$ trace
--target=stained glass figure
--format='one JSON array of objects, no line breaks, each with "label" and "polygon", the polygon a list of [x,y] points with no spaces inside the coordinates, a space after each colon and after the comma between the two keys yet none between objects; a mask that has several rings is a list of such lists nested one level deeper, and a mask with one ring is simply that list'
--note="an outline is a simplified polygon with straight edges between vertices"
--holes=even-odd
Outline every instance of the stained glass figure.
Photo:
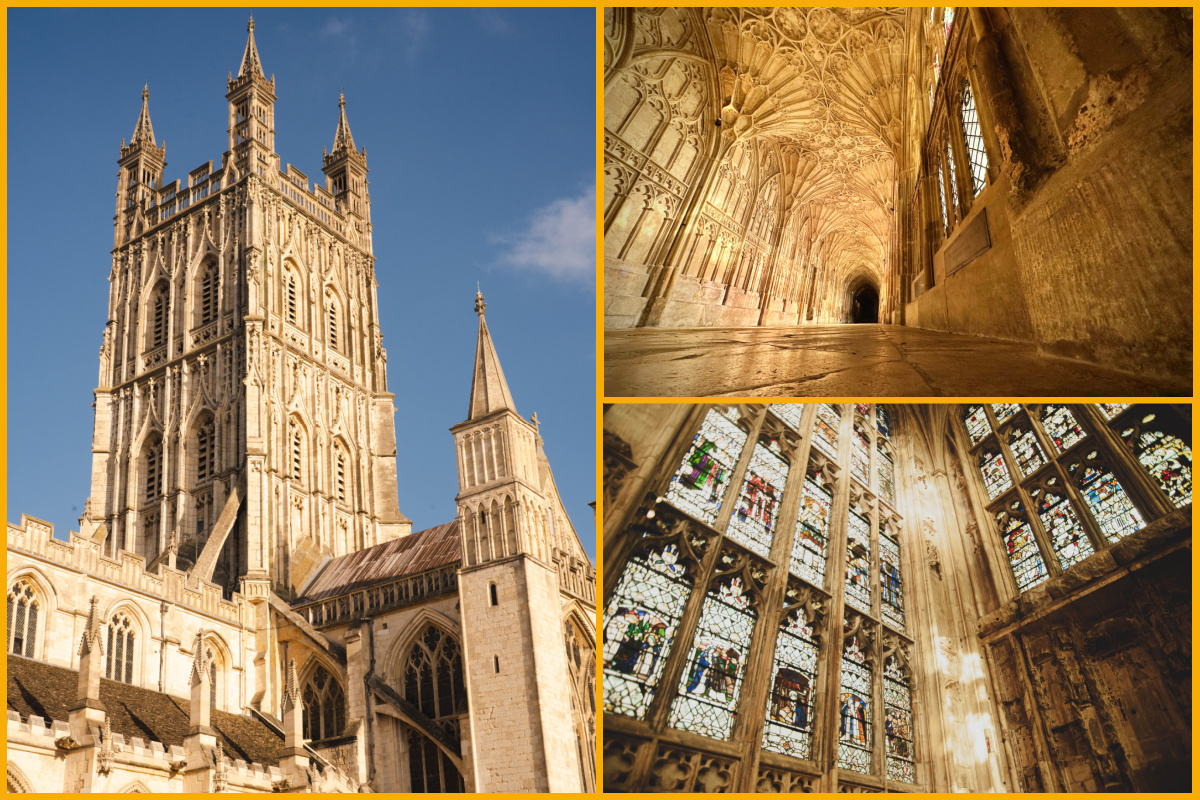
[{"label": "stained glass figure", "polygon": [[1017,413],[1020,409],[1019,404],[1009,403],[992,403],[992,408],[998,423],[1002,424]]},{"label": "stained glass figure", "polygon": [[683,564],[679,563],[677,545],[668,545],[660,551],[631,557],[606,608],[603,651],[604,659],[604,703],[606,711],[639,718],[643,718],[655,691],[693,582]]},{"label": "stained glass figure", "polygon": [[1041,419],[1044,429],[1053,442],[1059,453],[1063,453],[1075,444],[1083,439],[1086,435],[1078,423],[1073,413],[1067,406],[1057,405],[1046,405],[1042,412]]},{"label": "stained glass figure", "polygon": [[869,418],[872,406],[870,403],[856,403],[855,408],[857,413],[865,417]]},{"label": "stained glass figure", "polygon": [[841,419],[841,415],[837,408],[829,404],[821,403],[818,407],[813,433],[813,442],[816,447],[831,458],[837,459],[838,433]]},{"label": "stained glass figure", "polygon": [[[998,516],[1002,526],[1002,534],[1006,550],[1019,592],[1023,592],[1043,581],[1049,576],[1029,523],[1019,516],[1013,515],[1003,519]],[[1018,509],[1020,504],[1014,504]]]},{"label": "stained glass figure", "polygon": [[1023,477],[1028,477],[1046,463],[1045,456],[1032,430],[1027,428],[1016,432],[1010,442],[1010,448],[1018,466],[1019,471]]},{"label": "stained glass figure", "polygon": [[814,477],[805,479],[799,515],[797,522],[791,557],[791,572],[818,587],[824,588],[824,577],[827,558],[827,546],[832,499],[830,494],[821,484],[821,477],[819,473]]},{"label": "stained glass figure", "polygon": [[982,452],[980,460],[980,468],[990,500],[996,498],[1012,487],[1012,481],[999,448],[989,446]]},{"label": "stained glass figure", "polygon": [[872,735],[871,730],[873,719],[872,706],[872,671],[855,640],[850,640],[844,647],[841,668],[841,682],[839,726],[838,767],[869,774],[871,770]]},{"label": "stained glass figure", "polygon": [[670,726],[721,740],[727,739],[732,729],[745,666],[745,656],[752,637],[756,616],[744,593],[741,578],[733,578],[727,583],[719,586],[705,598],[692,649],[670,715]]},{"label": "stained glass figure", "polygon": [[812,723],[818,652],[811,627],[803,621],[803,611],[786,616],[778,632],[762,743],[765,749],[798,758],[811,758]]},{"label": "stained glass figure", "polygon": [[1166,493],[1174,506],[1180,508],[1192,502],[1191,464],[1192,460],[1190,447],[1178,437],[1162,430],[1144,427],[1154,422],[1156,415],[1150,414],[1142,419],[1142,429],[1139,434],[1133,427],[1122,431],[1122,439],[1129,445],[1140,462]]},{"label": "stained glass figure", "polygon": [[991,433],[991,427],[983,406],[968,406],[964,418],[964,422],[972,448]]},{"label": "stained glass figure", "polygon": [[986,184],[988,164],[988,156],[983,142],[979,118],[969,81],[964,79],[960,99],[960,115],[968,157],[972,182],[973,193],[976,197]]},{"label": "stained glass figure", "polygon": [[871,553],[869,521],[850,509],[848,520],[847,535],[847,576],[845,590],[846,603],[868,614],[871,612],[871,589],[869,577]]},{"label": "stained glass figure", "polygon": [[1099,403],[1097,406],[1105,418],[1110,420],[1114,418],[1132,405],[1125,403]]},{"label": "stained glass figure", "polygon": [[756,443],[727,533],[731,538],[763,556],[768,555],[775,534],[780,500],[786,482],[789,466],[781,457],[760,443]]},{"label": "stained glass figure", "polygon": [[879,538],[880,554],[881,608],[884,621],[898,630],[904,631],[905,624],[899,543],[882,530]]},{"label": "stained glass figure", "polygon": [[680,467],[671,481],[665,500],[695,518],[711,525],[719,514],[729,478],[733,472],[748,434],[740,428],[724,412],[714,409],[709,411]]},{"label": "stained glass figure", "polygon": [[803,404],[795,403],[789,403],[787,404],[773,404],[769,407],[772,412],[790,427],[795,430],[799,430],[802,415],[804,407]]},{"label": "stained glass figure", "polygon": [[852,431],[851,447],[851,474],[864,486],[869,486],[869,467],[870,445],[869,438],[856,423]]},{"label": "stained glass figure", "polygon": [[948,37],[951,29],[954,16],[954,7],[945,7],[944,10],[943,22],[944,24],[945,36]]},{"label": "stained glass figure", "polygon": [[891,430],[891,423],[890,416],[886,410],[886,406],[879,405],[876,410],[876,426],[879,433],[886,438],[890,438]]},{"label": "stained glass figure", "polygon": [[1114,543],[1144,527],[1145,523],[1140,513],[1129,499],[1126,493],[1111,471],[1086,465],[1075,464],[1068,468],[1075,475],[1082,468],[1083,474],[1079,481],[1079,486],[1088,509],[1110,543]]},{"label": "stained glass figure", "polygon": [[884,445],[883,440],[879,440],[878,447],[878,466],[879,490],[882,497],[894,506],[896,501],[895,494],[895,470],[891,459]]},{"label": "stained glass figure", "polygon": [[885,750],[887,758],[887,779],[911,784],[915,782],[911,691],[908,678],[901,669],[897,659],[889,658],[884,669],[885,737]]},{"label": "stained glass figure", "polygon": [[1057,479],[1051,478],[1052,483],[1044,488],[1040,487],[1031,491],[1031,496],[1061,567],[1065,571],[1076,563],[1093,554],[1094,550],[1071,503],[1063,492],[1056,489]]}]

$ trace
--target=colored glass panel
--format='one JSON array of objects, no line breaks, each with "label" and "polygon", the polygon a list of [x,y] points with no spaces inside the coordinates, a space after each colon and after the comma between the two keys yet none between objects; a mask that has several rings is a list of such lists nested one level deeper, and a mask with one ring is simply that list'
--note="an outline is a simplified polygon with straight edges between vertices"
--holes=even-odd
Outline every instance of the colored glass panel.
[{"label": "colored glass panel", "polygon": [[1086,435],[1078,423],[1073,413],[1068,407],[1059,405],[1049,405],[1043,408],[1042,417],[1043,428],[1051,439],[1059,453],[1062,453],[1083,439]]},{"label": "colored glass panel", "polygon": [[1017,516],[1009,517],[1003,528],[1003,537],[1006,550],[1019,591],[1023,592],[1048,578],[1048,572],[1037,545],[1030,524]]},{"label": "colored glass panel", "polygon": [[847,547],[847,577],[845,591],[846,603],[866,613],[871,612],[871,591],[869,576],[871,551],[870,540],[870,522],[852,510],[849,513],[847,531],[848,536]]},{"label": "colored glass panel", "polygon": [[692,584],[684,566],[678,562],[678,548],[669,544],[661,552],[652,551],[645,556],[635,556],[630,559],[606,608],[603,651],[604,659],[604,705],[607,712],[642,718],[655,692]]},{"label": "colored glass panel", "polygon": [[837,459],[838,432],[841,418],[840,413],[833,405],[822,403],[818,407],[813,434],[813,442],[815,446],[831,458]]},{"label": "colored glass panel", "polygon": [[961,119],[972,180],[973,195],[978,195],[986,184],[988,157],[983,142],[979,118],[969,81],[964,80],[960,99]]},{"label": "colored glass panel", "polygon": [[881,445],[878,449],[878,460],[879,488],[881,496],[891,504],[895,506],[895,473],[894,466],[889,456]]},{"label": "colored glass panel", "polygon": [[734,578],[705,597],[696,635],[670,716],[670,726],[718,739],[727,739],[732,729],[745,666],[745,656],[751,640],[756,619],[754,612],[749,606],[740,578]]},{"label": "colored glass panel", "polygon": [[908,679],[900,668],[896,658],[888,659],[884,672],[885,738],[885,750],[887,758],[887,778],[911,784],[915,782],[912,712],[912,702]]},{"label": "colored glass panel", "polygon": [[975,406],[968,406],[964,421],[970,443],[972,447],[984,439],[992,430],[983,406]]},{"label": "colored glass panel", "polygon": [[[1192,461],[1190,447],[1178,437],[1160,430],[1143,430],[1134,441],[1132,428],[1122,432],[1122,438],[1133,447],[1134,452],[1140,462],[1166,493],[1174,506],[1180,508],[1190,503],[1192,498],[1191,465]],[[1153,422],[1154,414],[1143,419],[1143,424]]]},{"label": "colored glass panel", "polygon": [[767,556],[776,532],[780,498],[783,492],[788,472],[788,465],[782,458],[760,443],[756,443],[727,533],[731,538],[763,556]]},{"label": "colored glass panel", "polygon": [[747,435],[731,418],[717,409],[709,411],[680,467],[671,481],[665,500],[681,510],[710,525],[714,523],[720,511],[728,481],[735,468]]},{"label": "colored glass panel", "polygon": [[881,533],[879,540],[880,550],[881,609],[884,621],[902,632],[905,628],[905,621],[901,572],[899,543],[890,537]]},{"label": "colored glass panel", "polygon": [[774,752],[799,758],[811,758],[812,723],[818,653],[811,628],[803,622],[801,613],[788,615],[779,629],[774,657],[763,738],[763,748]]},{"label": "colored glass panel", "polygon": [[871,773],[873,705],[872,672],[856,642],[852,639],[844,648],[841,669],[841,681],[838,752],[838,767],[864,773]]},{"label": "colored glass panel", "polygon": [[806,479],[804,483],[801,505],[794,538],[791,559],[791,572],[816,586],[823,588],[826,563],[830,512],[832,499],[829,493],[813,479]]},{"label": "colored glass panel", "polygon": [[869,451],[870,445],[868,437],[856,424],[852,432],[851,447],[851,474],[864,486],[869,486]]},{"label": "colored glass panel", "polygon": [[1111,471],[1084,466],[1084,474],[1080,484],[1080,489],[1089,510],[1109,542],[1114,543],[1144,527],[1145,523],[1140,513],[1134,506]]},{"label": "colored glass panel", "polygon": [[996,416],[998,423],[1003,423],[1017,413],[1020,409],[1019,404],[1007,403],[1002,403],[996,404],[992,404],[993,411]]},{"label": "colored glass panel", "polygon": [[1066,570],[1079,561],[1093,554],[1094,550],[1070,501],[1064,496],[1049,490],[1037,489],[1033,494],[1038,513],[1062,569]]},{"label": "colored glass panel", "polygon": [[997,449],[985,451],[980,463],[980,467],[990,499],[996,499],[1013,485],[1001,452]]},{"label": "colored glass panel", "polygon": [[945,7],[943,19],[944,27],[944,34],[948,37],[951,29],[954,17],[954,7]]},{"label": "colored glass panel", "polygon": [[1099,403],[1097,406],[1105,418],[1111,420],[1123,411],[1131,406],[1131,404],[1123,403]]},{"label": "colored glass panel", "polygon": [[876,408],[876,426],[879,433],[886,438],[890,438],[892,425],[891,424],[890,416],[886,410],[885,406],[881,405]]},{"label": "colored glass panel", "polygon": [[1028,477],[1046,463],[1045,456],[1037,440],[1035,435],[1031,429],[1025,429],[1017,433],[1010,443],[1010,448],[1019,468],[1022,477]]},{"label": "colored glass panel", "polygon": [[804,406],[798,403],[789,403],[787,404],[772,404],[770,408],[772,412],[790,427],[797,430],[799,429]]},{"label": "colored glass panel", "polygon": [[872,406],[872,404],[866,403],[856,403],[855,408],[857,413],[869,418]]}]

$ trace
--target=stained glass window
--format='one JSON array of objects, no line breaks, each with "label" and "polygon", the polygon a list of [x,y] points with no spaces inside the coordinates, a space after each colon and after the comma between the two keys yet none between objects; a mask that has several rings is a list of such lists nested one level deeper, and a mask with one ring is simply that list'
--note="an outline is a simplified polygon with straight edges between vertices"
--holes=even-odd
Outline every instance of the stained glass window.
[{"label": "stained glass window", "polygon": [[1017,413],[1020,409],[1019,404],[1009,403],[992,403],[992,408],[997,418],[997,422],[1002,424]]},{"label": "stained glass window", "polygon": [[841,668],[840,714],[838,756],[838,767],[864,773],[871,773],[873,704],[872,671],[856,641],[852,639],[844,647]]},{"label": "stained glass window", "polygon": [[133,683],[133,670],[135,635],[130,617],[123,613],[118,613],[111,618],[107,632],[107,646],[105,672],[105,678],[126,683]]},{"label": "stained glass window", "polygon": [[1019,516],[1013,515],[1005,519],[998,517],[1002,523],[1002,533],[1007,553],[1019,592],[1023,592],[1043,581],[1049,576],[1029,523]]},{"label": "stained glass window", "polygon": [[1023,477],[1028,477],[1046,463],[1045,456],[1032,430],[1027,428],[1022,430],[1016,431],[1016,435],[1010,440],[1010,448],[1018,466],[1020,472]]},{"label": "stained glass window", "polygon": [[894,465],[881,439],[878,446],[878,460],[879,488],[881,496],[891,504],[895,505],[895,476]]},{"label": "stained glass window", "polygon": [[951,190],[950,196],[951,202],[951,227],[957,220],[957,211],[960,207],[957,184],[956,170],[950,142],[947,139],[946,148]]},{"label": "stained glass window", "polygon": [[[1079,561],[1093,554],[1094,550],[1071,503],[1064,494],[1057,491],[1051,484],[1043,488],[1039,487],[1031,492],[1038,513],[1062,569],[1066,570]],[[1051,479],[1055,484],[1058,479]]]},{"label": "stained glass window", "polygon": [[850,509],[847,530],[848,535],[847,548],[848,557],[845,595],[847,604],[867,613],[871,612],[871,590],[869,576],[871,555],[870,534],[870,522]]},{"label": "stained glass window", "polygon": [[769,407],[773,413],[793,429],[799,429],[804,406],[798,403],[790,403],[786,404],[773,404]]},{"label": "stained glass window", "polygon": [[1131,406],[1131,404],[1125,403],[1101,403],[1096,405],[1101,411],[1104,417],[1111,420],[1123,411]]},{"label": "stained glass window", "polygon": [[775,534],[780,500],[785,485],[788,472],[788,463],[761,443],[756,443],[733,515],[729,523],[728,536],[763,556],[768,555]]},{"label": "stained glass window", "polygon": [[813,712],[813,699],[815,695],[818,652],[811,627],[803,621],[803,610],[786,616],[778,631],[763,738],[763,747],[768,750],[798,758],[812,758],[811,747]]},{"label": "stained glass window", "polygon": [[885,739],[885,748],[887,759],[887,778],[911,784],[915,782],[911,691],[908,678],[901,669],[897,659],[889,658],[884,669]]},{"label": "stained glass window", "polygon": [[828,456],[837,459],[838,432],[841,418],[840,413],[833,405],[823,403],[818,406],[813,435],[813,444]]},{"label": "stained glass window", "polygon": [[709,411],[680,467],[672,479],[665,500],[699,520],[711,525],[719,514],[728,481],[736,466],[747,435],[731,418],[717,409]]},{"label": "stained glass window", "polygon": [[881,405],[876,408],[876,426],[879,433],[886,438],[890,438],[891,430],[891,420],[885,406]]},{"label": "stained glass window", "polygon": [[[950,229],[949,225],[945,189],[945,171],[939,158],[938,169],[938,177],[937,194],[939,201],[944,229],[948,235]],[[931,104],[933,99],[933,90],[931,86]]]},{"label": "stained glass window", "polygon": [[8,652],[31,658],[36,657],[37,634],[38,630],[37,622],[40,603],[31,584],[26,579],[19,579],[10,587],[7,597],[7,618]]},{"label": "stained glass window", "polygon": [[943,19],[945,34],[948,38],[954,17],[954,7],[945,7]]},{"label": "stained glass window", "polygon": [[879,539],[880,549],[880,579],[882,594],[881,608],[884,621],[902,632],[905,628],[905,621],[901,572],[899,543],[882,531]]},{"label": "stained glass window", "polygon": [[[1166,493],[1175,507],[1181,508],[1192,501],[1192,488],[1190,468],[1192,460],[1190,447],[1180,438],[1162,430],[1143,428],[1139,434],[1133,427],[1122,432],[1122,438],[1132,449],[1140,462]],[[1144,426],[1155,421],[1155,414],[1148,414],[1141,420]]]},{"label": "stained glass window", "polygon": [[856,412],[861,415],[869,418],[872,406],[870,403],[857,403],[855,406]]},{"label": "stained glass window", "polygon": [[1048,405],[1043,409],[1041,418],[1044,429],[1053,442],[1059,453],[1063,453],[1086,436],[1069,407],[1058,405]]},{"label": "stained glass window", "polygon": [[1144,527],[1144,521],[1111,471],[1090,466],[1076,464],[1069,468],[1073,473],[1084,470],[1079,484],[1084,500],[1097,523],[1110,543],[1114,543]]},{"label": "stained glass window", "polygon": [[824,577],[826,562],[830,512],[832,497],[819,482],[821,478],[819,472],[815,477],[805,479],[799,515],[797,522],[791,558],[791,572],[818,587],[824,587]]},{"label": "stained glass window", "polygon": [[858,479],[863,486],[869,486],[869,449],[870,445],[868,437],[856,423],[852,432],[851,447],[851,473],[854,478]]},{"label": "stained glass window", "polygon": [[984,439],[992,430],[983,406],[974,406],[968,406],[964,421],[970,442],[972,447]]},{"label": "stained glass window", "polygon": [[999,449],[994,447],[989,447],[982,452],[980,460],[980,468],[990,500],[997,498],[1012,486],[1011,478],[1004,462],[1003,456]]},{"label": "stained glass window", "polygon": [[986,184],[988,157],[984,146],[978,114],[969,81],[964,79],[960,101],[961,119],[969,162],[974,195],[978,195]]},{"label": "stained glass window", "polygon": [[644,716],[658,683],[692,584],[684,565],[678,562],[679,551],[677,545],[668,545],[659,552],[653,551],[644,556],[638,555],[630,559],[606,609],[603,652],[604,658],[604,703],[606,711],[639,718]]},{"label": "stained glass window", "polygon": [[717,739],[727,739],[732,729],[744,671],[746,652],[752,637],[756,616],[743,591],[741,579],[735,577],[706,596],[693,645],[670,716],[670,726]]}]

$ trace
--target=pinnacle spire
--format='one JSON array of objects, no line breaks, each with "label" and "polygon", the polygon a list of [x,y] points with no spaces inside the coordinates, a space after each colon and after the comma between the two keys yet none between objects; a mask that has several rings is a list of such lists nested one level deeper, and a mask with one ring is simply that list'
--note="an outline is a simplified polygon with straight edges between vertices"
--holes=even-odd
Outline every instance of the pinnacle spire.
[{"label": "pinnacle spire", "polygon": [[155,141],[148,106],[148,84],[145,84],[142,94],[142,106],[136,126],[130,141],[130,147],[143,140],[151,146],[155,146]]},{"label": "pinnacle spire", "polygon": [[483,294],[477,289],[475,310],[479,317],[479,324],[477,346],[472,383],[468,420],[478,419],[500,410],[507,409],[515,411],[515,405],[509,390],[493,343],[485,321],[484,312],[486,305]]},{"label": "pinnacle spire", "polygon": [[345,103],[344,94],[339,92],[339,120],[333,145],[332,154],[336,156],[343,154],[344,151],[356,152],[352,135],[348,123],[345,111]]},{"label": "pinnacle spire", "polygon": [[248,23],[248,40],[239,70],[238,79],[250,74],[256,74],[261,77],[265,78],[254,38],[254,31],[255,27],[252,13]]}]

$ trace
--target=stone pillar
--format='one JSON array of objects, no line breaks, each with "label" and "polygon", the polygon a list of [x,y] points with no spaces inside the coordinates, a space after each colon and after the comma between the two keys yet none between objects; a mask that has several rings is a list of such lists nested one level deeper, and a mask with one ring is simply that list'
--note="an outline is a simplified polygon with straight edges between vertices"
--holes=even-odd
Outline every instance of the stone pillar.
[{"label": "stone pillar", "polygon": [[361,783],[365,782],[369,773],[367,731],[368,701],[365,677],[370,668],[370,661],[367,637],[372,636],[373,632],[369,630],[364,631],[364,625],[360,620],[352,621],[344,639],[347,661],[347,675],[346,694],[348,729],[356,732],[355,760],[357,773],[354,778]]},{"label": "stone pillar", "polygon": [[59,740],[58,745],[68,751],[64,772],[64,790],[72,792],[88,792],[96,790],[97,771],[95,763],[101,747],[98,733],[107,723],[106,708],[100,700],[100,679],[103,668],[103,649],[97,596],[91,596],[89,614],[81,640],[79,652],[80,661],[76,701],[69,711],[70,736]]},{"label": "stone pillar", "polygon": [[308,778],[309,758],[304,746],[302,699],[297,677],[294,659],[289,659],[285,688],[282,705],[282,718],[285,737],[285,747],[279,766],[285,780],[293,787],[304,786]]},{"label": "stone pillar", "polygon": [[184,792],[212,792],[213,775],[216,764],[216,755],[211,761],[208,754],[214,752],[217,743],[216,734],[210,725],[210,663],[201,630],[197,632],[193,647],[193,662],[190,679],[191,693],[189,712],[190,720],[189,730],[184,742],[186,765],[181,771]]}]

